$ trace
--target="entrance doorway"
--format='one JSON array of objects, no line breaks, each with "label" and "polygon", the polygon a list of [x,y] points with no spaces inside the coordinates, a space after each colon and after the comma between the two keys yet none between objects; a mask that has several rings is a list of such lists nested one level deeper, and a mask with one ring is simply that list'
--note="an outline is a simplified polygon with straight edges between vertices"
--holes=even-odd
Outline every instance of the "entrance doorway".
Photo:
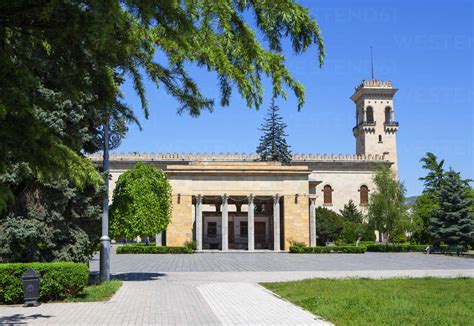
[{"label": "entrance doorway", "polygon": [[234,241],[234,223],[233,221],[229,221],[228,224],[228,245],[229,249],[233,249],[235,248]]},{"label": "entrance doorway", "polygon": [[266,223],[264,222],[255,222],[255,245],[256,249],[266,249],[267,246],[266,241]]}]

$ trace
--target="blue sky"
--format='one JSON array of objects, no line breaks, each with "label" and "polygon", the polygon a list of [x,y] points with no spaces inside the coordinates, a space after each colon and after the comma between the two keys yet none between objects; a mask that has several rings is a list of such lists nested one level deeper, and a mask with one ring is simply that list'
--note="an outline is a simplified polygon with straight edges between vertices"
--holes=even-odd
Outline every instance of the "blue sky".
[{"label": "blue sky", "polygon": [[[303,55],[295,56],[290,47],[286,46],[287,65],[296,78],[305,85],[307,102],[301,112],[297,112],[296,99],[290,95],[287,101],[279,100],[278,104],[287,124],[288,141],[295,153],[355,153],[355,141],[351,131],[354,124],[354,106],[350,99],[355,86],[363,79],[370,79],[370,46],[373,45],[375,74],[376,79],[392,80],[395,87],[399,89],[394,101],[395,116],[400,124],[398,135],[399,173],[407,188],[407,195],[418,195],[423,189],[418,177],[425,175],[418,160],[429,150],[445,160],[446,164],[461,172],[464,177],[474,178],[473,149],[474,145],[473,30],[473,7],[471,1],[392,1],[307,0],[299,2],[308,8],[321,27],[327,50],[327,56],[323,68],[319,68],[315,46]],[[213,113],[204,112],[198,119],[176,114],[178,103],[161,89],[157,90],[151,83],[146,83],[151,116],[145,121],[141,112],[139,101],[130,83],[126,83],[123,88],[127,103],[133,107],[142,124],[142,132],[132,125],[128,137],[116,151],[133,152],[254,152],[260,136],[259,129],[271,96],[268,81],[266,80],[265,104],[260,111],[247,108],[244,101],[235,94],[229,107],[222,108],[217,105]],[[191,71],[207,96],[218,96],[215,75],[191,67]]]}]

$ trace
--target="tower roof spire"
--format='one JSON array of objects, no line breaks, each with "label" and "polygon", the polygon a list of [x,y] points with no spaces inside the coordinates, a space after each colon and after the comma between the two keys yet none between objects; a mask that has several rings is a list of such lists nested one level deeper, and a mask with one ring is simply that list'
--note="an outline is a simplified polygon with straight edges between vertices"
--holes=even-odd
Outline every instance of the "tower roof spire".
[{"label": "tower roof spire", "polygon": [[370,46],[371,62],[371,79],[374,80],[374,72],[373,59],[373,55],[372,46]]}]

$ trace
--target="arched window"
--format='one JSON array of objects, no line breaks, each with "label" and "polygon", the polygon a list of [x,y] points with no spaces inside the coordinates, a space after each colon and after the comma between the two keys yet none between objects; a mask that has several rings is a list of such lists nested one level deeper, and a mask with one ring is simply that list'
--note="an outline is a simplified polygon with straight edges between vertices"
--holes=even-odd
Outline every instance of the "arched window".
[{"label": "arched window", "polygon": [[369,191],[367,186],[366,185],[362,185],[359,190],[360,194],[360,205],[367,205],[368,203],[368,193]]},{"label": "arched window", "polygon": [[373,123],[374,121],[374,115],[373,108],[369,106],[368,108],[367,106],[366,113],[366,119],[367,123]]},{"label": "arched window", "polygon": [[391,108],[387,106],[385,109],[385,123],[389,124],[392,120],[391,113]]},{"label": "arched window", "polygon": [[323,187],[324,199],[324,204],[332,204],[332,191],[333,191],[330,185],[326,185]]}]

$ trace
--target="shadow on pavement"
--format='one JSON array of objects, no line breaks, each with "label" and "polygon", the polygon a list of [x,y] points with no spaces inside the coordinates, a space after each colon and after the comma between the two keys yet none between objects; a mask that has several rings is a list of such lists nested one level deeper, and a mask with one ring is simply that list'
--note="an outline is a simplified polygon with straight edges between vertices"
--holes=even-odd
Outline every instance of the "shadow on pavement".
[{"label": "shadow on pavement", "polygon": [[144,281],[157,280],[161,278],[159,277],[163,277],[167,275],[166,274],[160,273],[156,273],[134,272],[130,272],[128,273],[124,273],[112,274],[111,277],[112,279],[116,279],[124,281]]},{"label": "shadow on pavement", "polygon": [[[121,273],[111,274],[111,279],[126,281],[144,281],[157,280],[167,275],[163,273],[145,272],[127,272],[125,273]],[[91,272],[89,276],[89,284],[94,284],[98,283],[99,279],[99,272]]]},{"label": "shadow on pavement", "polygon": [[49,315],[37,314],[33,314],[28,316],[23,314],[13,314],[15,315],[5,316],[0,316],[0,325],[11,325],[26,324],[31,320],[42,318],[49,318],[53,317]]}]

